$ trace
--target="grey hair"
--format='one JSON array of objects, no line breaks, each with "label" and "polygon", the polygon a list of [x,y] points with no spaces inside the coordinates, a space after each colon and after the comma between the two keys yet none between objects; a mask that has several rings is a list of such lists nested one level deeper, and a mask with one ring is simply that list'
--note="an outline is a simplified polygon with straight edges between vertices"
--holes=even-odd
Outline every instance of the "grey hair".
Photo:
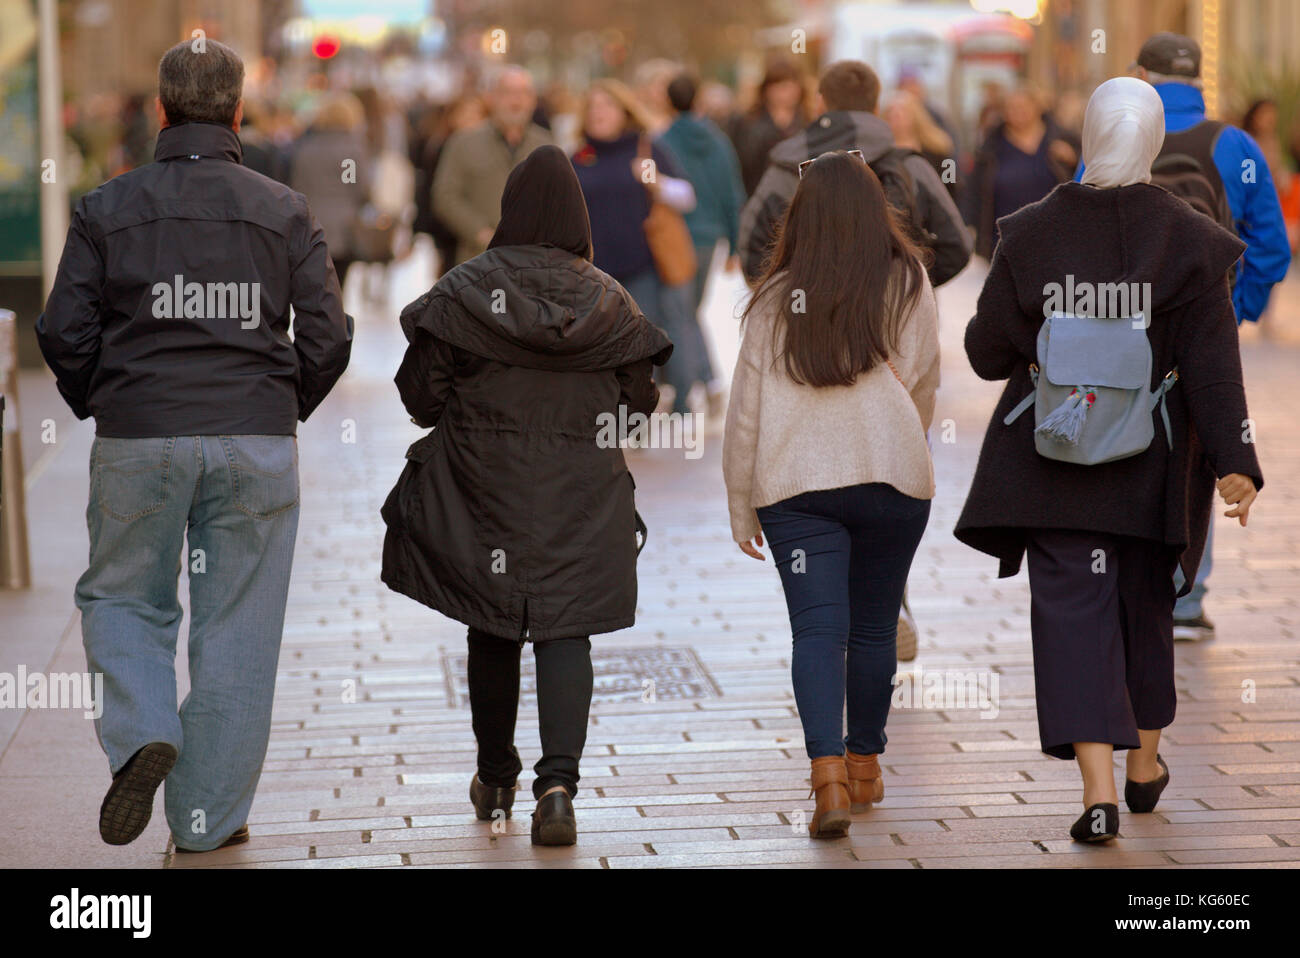
[{"label": "grey hair", "polygon": [[529,84],[536,88],[536,82],[531,71],[519,64],[506,64],[484,72],[481,78],[480,90],[487,95],[497,91],[508,77],[521,76],[528,80]]},{"label": "grey hair", "polygon": [[190,41],[180,43],[168,50],[159,63],[159,96],[169,124],[174,125],[185,122],[207,122],[233,126],[237,107],[242,95],[244,68],[242,60],[230,47],[211,39],[204,39],[203,52],[195,52]]}]

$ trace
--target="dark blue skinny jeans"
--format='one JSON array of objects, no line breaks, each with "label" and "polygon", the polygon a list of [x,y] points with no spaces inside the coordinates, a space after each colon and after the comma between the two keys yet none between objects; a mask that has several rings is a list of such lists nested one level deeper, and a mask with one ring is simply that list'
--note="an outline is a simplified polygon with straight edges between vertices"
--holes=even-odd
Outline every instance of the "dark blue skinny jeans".
[{"label": "dark blue skinny jeans", "polygon": [[[858,754],[881,754],[886,744],[885,728],[896,671],[897,622],[910,566],[928,520],[931,501],[913,498],[881,482],[807,493],[756,510],[781,577],[793,631],[792,682],[809,758],[844,754],[845,747]],[[848,735],[843,735],[846,700]]]}]

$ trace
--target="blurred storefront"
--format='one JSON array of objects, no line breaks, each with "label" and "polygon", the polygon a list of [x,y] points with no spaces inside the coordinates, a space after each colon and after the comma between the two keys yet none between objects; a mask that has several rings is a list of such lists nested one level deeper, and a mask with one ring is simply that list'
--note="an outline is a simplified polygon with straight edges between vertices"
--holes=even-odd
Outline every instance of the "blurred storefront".
[{"label": "blurred storefront", "polygon": [[1139,3],[1128,0],[1039,0],[1041,24],[1030,65],[1030,77],[1050,90],[1086,92],[1107,78],[1128,73],[1145,38],[1162,30],[1180,33],[1196,38],[1203,48],[1203,80],[1210,113],[1229,115],[1263,89],[1295,81],[1295,51],[1300,32],[1300,4],[1292,0],[1149,0]]}]

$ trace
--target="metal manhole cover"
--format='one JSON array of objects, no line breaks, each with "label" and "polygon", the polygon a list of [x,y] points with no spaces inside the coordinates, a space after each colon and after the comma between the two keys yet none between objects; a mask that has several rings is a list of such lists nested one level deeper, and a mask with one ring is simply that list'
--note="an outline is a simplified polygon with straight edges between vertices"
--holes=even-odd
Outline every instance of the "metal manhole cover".
[{"label": "metal manhole cover", "polygon": [[[647,647],[612,649],[593,648],[591,654],[594,678],[593,702],[681,701],[720,697],[722,692],[691,647]],[[452,708],[469,708],[466,653],[448,654],[442,656],[444,673],[448,686],[448,700]],[[521,657],[521,702],[536,704],[535,662],[530,646],[526,646]]]}]

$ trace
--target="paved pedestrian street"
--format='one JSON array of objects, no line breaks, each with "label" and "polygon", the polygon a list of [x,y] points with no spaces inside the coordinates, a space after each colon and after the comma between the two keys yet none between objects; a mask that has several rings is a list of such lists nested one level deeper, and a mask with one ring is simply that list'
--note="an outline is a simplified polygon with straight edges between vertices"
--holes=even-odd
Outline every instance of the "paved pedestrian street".
[{"label": "paved pedestrian street", "polygon": [[[971,374],[960,344],[983,274],[974,266],[940,293],[944,373],[932,436],[939,494],[910,579],[910,603],[921,633],[919,657],[905,669],[888,726],[884,802],[854,820],[848,839],[814,843],[807,835],[809,769],[791,688],[789,622],[774,565],[749,560],[731,543],[720,467],[721,431],[711,428],[700,459],[669,448],[628,453],[650,538],[640,560],[636,627],[592,639],[596,689],[576,806],[580,842],[573,848],[534,848],[529,841],[532,765],[540,757],[530,647],[526,651],[517,743],[525,766],[512,820],[478,823],[467,797],[476,754],[467,705],[464,627],[386,589],[378,580],[383,529],[378,510],[401,470],[405,448],[421,434],[402,411],[392,380],[404,346],[395,313],[419,284],[394,291],[384,311],[349,302],[359,316],[353,365],[334,393],[301,430],[302,512],[269,750],[245,845],[202,855],[173,855],[159,805],[141,850],[95,850],[96,865],[130,860],[175,868],[506,867],[610,868],[745,867],[966,868],[1279,867],[1300,865],[1300,647],[1296,643],[1300,518],[1300,405],[1294,385],[1298,346],[1252,338],[1244,348],[1247,388],[1267,483],[1245,530],[1220,515],[1207,610],[1219,627],[1214,641],[1177,646],[1178,715],[1161,748],[1173,775],[1156,814],[1122,814],[1121,839],[1104,848],[1076,845],[1066,832],[1083,807],[1077,769],[1038,751],[1026,576],[998,581],[995,561],[961,546],[951,535],[999,387]],[[0,761],[0,790],[22,784],[22,802],[40,804],[39,763],[58,761],[50,747],[67,738],[93,766],[58,807],[90,836],[108,775],[89,723],[28,712]],[[708,323],[724,368],[734,362],[736,278],[721,274],[710,296]],[[68,527],[66,611],[85,553],[81,508],[70,505],[59,521]],[[55,661],[78,662],[79,628],[64,631]],[[70,824],[32,814],[24,828],[54,830]],[[1283,292],[1290,317],[1299,316],[1294,285]],[[30,507],[40,506],[42,486],[29,492]],[[22,846],[37,855],[39,835]]]}]

